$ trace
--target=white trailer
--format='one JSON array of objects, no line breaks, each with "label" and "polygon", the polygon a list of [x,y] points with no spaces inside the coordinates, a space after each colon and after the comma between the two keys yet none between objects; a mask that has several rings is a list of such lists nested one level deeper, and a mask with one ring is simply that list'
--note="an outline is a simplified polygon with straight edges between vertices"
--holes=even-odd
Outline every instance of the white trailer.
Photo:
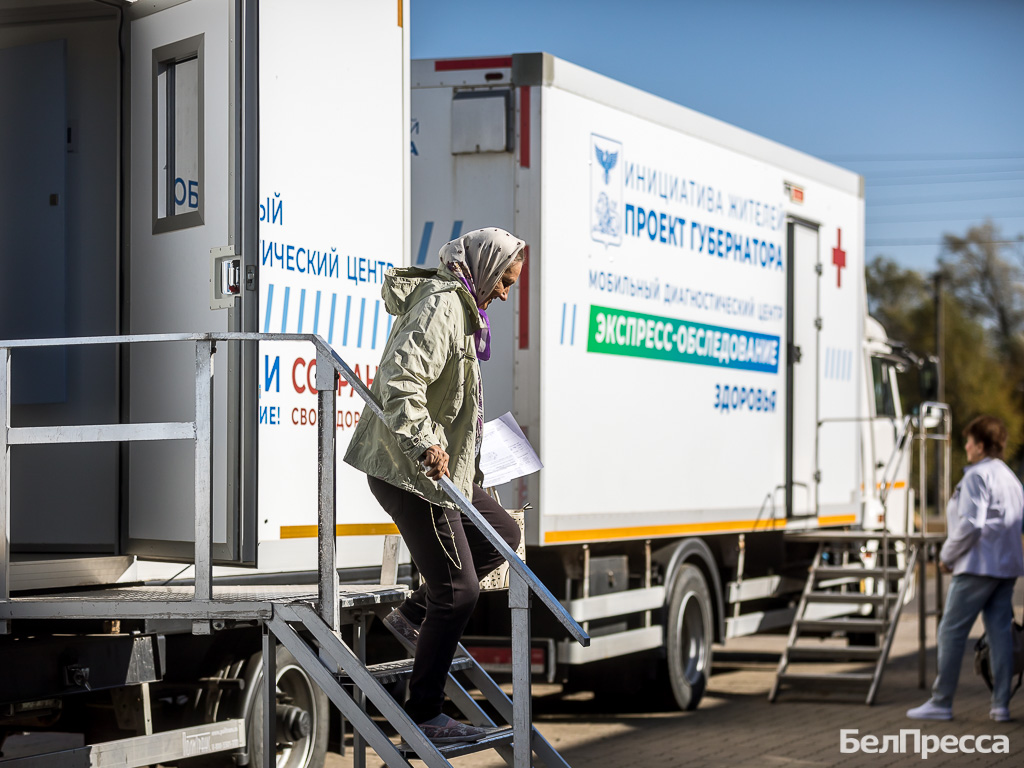
[{"label": "white trailer", "polygon": [[[856,176],[560,61],[541,55],[408,65],[408,3],[260,0],[81,0],[55,5],[0,0],[0,70],[5,118],[0,123],[0,339],[199,332],[319,333],[369,382],[391,324],[378,298],[387,265],[423,264],[451,234],[489,222],[517,232],[532,248],[515,301],[495,308],[495,354],[485,372],[489,416],[513,410],[547,463],[541,475],[502,490],[505,503],[534,502],[527,529],[533,562],[595,636],[593,654],[581,655],[538,619],[538,670],[577,669],[596,659],[667,648],[677,700],[696,705],[714,637],[744,634],[788,622],[783,530],[877,523],[877,484],[900,414],[884,341],[865,341],[860,181]],[[12,496],[0,501],[0,528],[6,535],[0,585],[0,736],[27,728],[97,736],[96,703],[115,704],[120,728],[145,733],[176,721],[171,740],[200,751],[215,744],[240,763],[257,758],[261,631],[237,624],[203,636],[187,621],[10,620],[8,598],[66,589],[137,583],[174,585],[192,578],[194,466],[187,444],[10,445],[4,434],[1,476]],[[213,551],[219,584],[312,584],[317,578],[316,358],[298,342],[223,343],[216,356],[212,463]],[[13,351],[8,427],[189,422],[194,412],[194,344],[170,343]],[[338,562],[345,582],[378,579],[384,536],[396,531],[367,492],[364,478],[338,461]],[[295,737],[278,762],[297,768],[319,764],[327,744],[327,701],[314,681],[286,652],[278,652],[279,727]],[[336,455],[341,456],[361,405],[349,387],[338,386]],[[507,637],[509,631],[486,610],[477,631]],[[243,722],[246,733],[208,730],[223,718]],[[828,418],[884,419],[815,426]]]},{"label": "white trailer", "polygon": [[[671,689],[681,707],[697,705],[709,667],[712,642],[789,625],[807,567],[807,552],[784,541],[785,531],[882,525],[879,481],[901,420],[892,358],[880,326],[867,318],[864,270],[864,186],[858,175],[549,55],[527,54],[481,58],[424,60],[412,62],[412,263],[432,265],[439,245],[463,231],[493,225],[508,228],[530,244],[527,262],[513,301],[492,311],[494,357],[483,367],[488,419],[511,410],[545,462],[539,474],[500,489],[508,506],[533,503],[527,521],[528,560],[594,636],[589,649],[558,644],[558,674],[569,681],[593,662],[644,652],[667,656]],[[907,466],[896,473],[889,507],[903,511]],[[485,615],[471,630],[484,636],[502,633]]]},{"label": "white trailer", "polygon": [[[218,332],[317,333],[370,381],[390,325],[378,298],[384,268],[409,263],[408,3],[319,0],[172,0],[42,3],[0,0],[0,174],[0,339]],[[0,525],[12,558],[0,562],[0,600],[62,588],[191,579],[196,478],[190,441],[9,446],[5,432],[0,461],[10,459],[11,503],[0,503]],[[114,697],[122,729],[135,729],[137,712],[157,720],[157,730],[235,717],[247,723],[252,750],[262,643],[258,626],[194,637],[190,621],[34,622],[0,621],[0,737],[32,727],[85,734],[87,744],[107,727],[89,714]],[[317,583],[317,439],[316,354],[309,343],[222,342],[215,355],[212,484],[214,558],[222,584]],[[188,425],[196,409],[194,342],[14,350],[9,426],[158,422]],[[363,479],[339,462],[338,558],[349,581],[379,579],[384,520]],[[306,718],[279,762],[295,767],[322,764],[328,736],[328,699],[287,652],[279,649],[276,669],[290,724]],[[340,456],[362,402],[340,386],[336,419]],[[239,733],[220,738],[206,733],[172,734],[180,743],[218,743],[228,764]],[[235,762],[249,760],[251,749],[235,750]]]}]

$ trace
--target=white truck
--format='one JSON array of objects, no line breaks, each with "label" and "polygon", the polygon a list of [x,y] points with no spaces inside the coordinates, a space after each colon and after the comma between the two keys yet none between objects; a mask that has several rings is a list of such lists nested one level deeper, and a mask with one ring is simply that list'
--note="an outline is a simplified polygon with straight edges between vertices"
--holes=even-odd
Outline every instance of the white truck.
[{"label": "white truck", "polygon": [[[709,672],[712,642],[789,625],[807,570],[808,552],[784,540],[783,532],[840,526],[877,529],[883,521],[879,483],[902,417],[894,372],[899,363],[878,323],[867,317],[864,271],[864,185],[858,175],[544,53],[412,62],[412,263],[434,265],[439,245],[463,231],[492,225],[510,229],[530,245],[515,299],[491,312],[494,355],[483,367],[488,418],[512,411],[545,463],[539,474],[499,489],[507,507],[533,504],[526,521],[527,559],[595,638],[588,649],[547,638],[537,626],[537,664],[566,681],[596,666],[605,681],[622,673],[649,684],[622,656],[667,658],[669,673],[645,676],[668,682],[679,706],[696,706]],[[906,461],[892,477],[890,529],[902,526],[907,489]],[[502,632],[486,611],[470,629],[480,655],[501,662],[486,638]]]},{"label": "white truck", "polygon": [[[0,340],[228,331],[321,334],[369,383],[391,324],[378,295],[387,266],[427,263],[450,234],[487,224],[507,227],[531,244],[526,271],[512,303],[494,308],[495,354],[485,371],[489,417],[513,410],[547,465],[540,475],[501,490],[507,507],[532,500],[528,557],[595,636],[591,652],[576,651],[537,618],[536,670],[570,678],[593,662],[646,651],[667,655],[677,702],[695,707],[708,669],[711,641],[787,623],[785,529],[878,524],[877,482],[901,413],[884,334],[865,334],[862,185],[855,175],[541,54],[409,64],[408,3],[164,0],[38,4],[1,0],[0,5],[0,170]],[[246,722],[248,747],[222,752],[239,764],[259,763],[260,629],[240,622],[195,635],[191,621],[12,618],[11,599],[79,589],[82,603],[110,584],[181,584],[192,578],[194,467],[186,443],[10,444],[10,435],[60,435],[60,425],[189,422],[196,403],[192,341],[13,350],[0,459],[0,532],[0,733],[5,757],[154,731],[208,747],[214,733],[181,730],[228,719]],[[317,581],[316,357],[297,342],[229,342],[216,355],[212,432],[213,554],[218,584],[263,586]],[[328,740],[328,700],[283,647],[277,654],[278,730],[290,736],[277,761],[292,768],[320,765]],[[338,565],[345,582],[378,579],[384,536],[395,532],[357,473],[338,461]],[[474,647],[500,668],[508,629],[483,605]],[[342,385],[336,413],[340,457],[362,404]]]},{"label": "white truck", "polygon": [[[0,195],[0,340],[214,332],[318,333],[369,380],[390,325],[378,299],[384,268],[409,263],[408,3],[319,0],[175,0],[37,3],[0,1]],[[252,626],[193,636],[190,621],[5,621],[6,599],[74,588],[87,603],[93,590],[112,584],[185,583],[192,578],[194,471],[189,441],[10,446],[7,427],[192,421],[194,410],[194,342],[14,350],[0,461],[10,461],[10,500],[0,498],[0,532],[6,533],[0,573],[0,739],[5,758],[157,731],[182,741],[177,729],[234,717],[248,722],[249,747],[221,753],[227,764],[260,761],[255,709],[261,673],[260,629]],[[213,422],[213,552],[219,584],[317,583],[317,401],[314,347],[299,342],[221,343],[215,356]],[[327,698],[282,647],[278,653],[279,731],[293,737],[278,763],[298,768],[323,764],[330,719]],[[349,582],[379,577],[385,517],[355,472],[339,478],[338,558]],[[361,407],[342,386],[336,418],[342,441]]]}]

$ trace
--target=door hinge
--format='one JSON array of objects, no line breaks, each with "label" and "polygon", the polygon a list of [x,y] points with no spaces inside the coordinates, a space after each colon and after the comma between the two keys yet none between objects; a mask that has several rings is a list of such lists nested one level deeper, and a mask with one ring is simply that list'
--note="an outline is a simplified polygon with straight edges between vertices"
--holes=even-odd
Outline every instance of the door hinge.
[{"label": "door hinge", "polygon": [[821,317],[817,317],[814,322],[816,329],[821,330],[823,326],[823,321]]},{"label": "door hinge", "polygon": [[802,351],[800,347],[795,345],[790,344],[790,355],[792,363],[796,364],[800,362],[802,357]]},{"label": "door hinge", "polygon": [[818,470],[814,472],[813,478],[815,482],[820,484],[821,480],[821,472],[822,471]]},{"label": "door hinge", "polygon": [[255,265],[247,265],[246,270],[245,287],[247,291],[256,291],[256,270]]},{"label": "door hinge", "polygon": [[819,276],[823,274],[823,266],[820,262],[815,265],[815,270],[816,272]]}]

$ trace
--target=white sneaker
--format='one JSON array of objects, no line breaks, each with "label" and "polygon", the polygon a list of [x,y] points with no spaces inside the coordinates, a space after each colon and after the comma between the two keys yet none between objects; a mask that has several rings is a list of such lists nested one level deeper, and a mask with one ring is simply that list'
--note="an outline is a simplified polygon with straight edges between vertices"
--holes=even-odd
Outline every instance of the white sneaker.
[{"label": "white sneaker", "polygon": [[929,700],[922,705],[911,709],[906,712],[906,716],[911,719],[926,720],[952,720],[952,709],[939,706]]},{"label": "white sneaker", "polygon": [[990,719],[996,722],[1010,722],[1010,717],[1008,707],[993,707],[990,711],[989,715]]}]

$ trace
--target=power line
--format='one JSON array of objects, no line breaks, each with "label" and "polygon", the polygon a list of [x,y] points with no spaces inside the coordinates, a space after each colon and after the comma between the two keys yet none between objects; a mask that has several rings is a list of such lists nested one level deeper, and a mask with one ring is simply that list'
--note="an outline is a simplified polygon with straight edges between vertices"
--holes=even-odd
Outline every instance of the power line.
[{"label": "power line", "polygon": [[[896,182],[886,179],[879,181],[866,180],[866,183],[873,187],[884,186],[919,186],[927,184],[952,183],[976,183],[985,182],[989,183],[996,182],[1023,180],[1024,176],[1015,176],[1001,179],[984,178],[980,179],[931,179],[927,181],[907,182],[896,181]],[[1021,173],[1018,171],[1006,172],[1009,173]]]},{"label": "power line", "polygon": [[1024,219],[1024,210],[1015,213],[994,215],[988,214],[981,216],[974,215],[970,216],[962,216],[938,215],[930,217],[912,219],[908,219],[900,217],[884,218],[868,217],[868,224],[879,223],[910,223],[936,221],[954,221],[980,219]]},{"label": "power line", "polygon": [[1009,159],[1024,159],[1024,150],[1011,150],[1006,152],[970,153],[913,153],[901,155],[897,154],[876,154],[822,155],[822,158],[831,161],[866,161],[889,162],[917,161],[952,160],[986,160]]},{"label": "power line", "polygon": [[[946,245],[945,241],[938,241],[927,238],[903,238],[905,239],[883,240],[865,240],[865,247],[890,247],[913,246],[935,246]],[[995,240],[987,241],[971,240],[971,244],[984,245],[1003,245],[1020,244],[1021,240]]]},{"label": "power line", "polygon": [[886,171],[865,171],[862,175],[872,178],[913,178],[939,176],[985,175],[1007,173],[1019,173],[1024,172],[1024,168],[973,169],[955,168],[944,168],[942,169],[886,169]]},{"label": "power line", "polygon": [[976,201],[1004,200],[1013,199],[1024,199],[1024,195],[1003,195],[999,196],[963,196],[951,197],[923,198],[912,201],[883,201],[867,202],[866,207],[883,206],[922,205],[922,204]]}]

